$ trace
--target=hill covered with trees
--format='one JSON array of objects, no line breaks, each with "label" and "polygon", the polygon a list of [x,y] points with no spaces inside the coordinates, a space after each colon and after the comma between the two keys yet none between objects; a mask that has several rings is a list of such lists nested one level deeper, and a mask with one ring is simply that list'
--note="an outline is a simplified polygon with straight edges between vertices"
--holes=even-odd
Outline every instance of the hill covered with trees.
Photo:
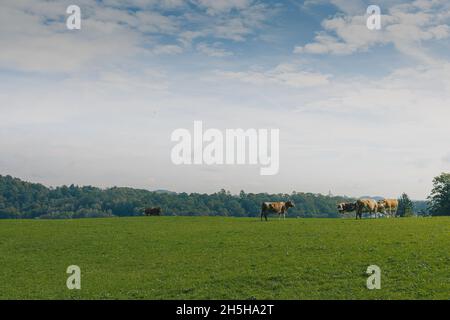
[{"label": "hill covered with trees", "polygon": [[41,184],[25,182],[17,178],[0,175],[0,218],[73,218],[141,215],[145,207],[160,206],[164,215],[189,215],[254,217],[259,216],[261,203],[265,201],[282,201],[290,199],[295,203],[296,207],[289,210],[289,217],[339,217],[335,206],[339,202],[354,200],[344,197],[298,192],[289,194],[246,193],[242,190],[238,196],[224,190],[211,194],[163,192],[129,188],[116,187],[105,189],[89,186],[82,187],[73,185],[49,188]]}]

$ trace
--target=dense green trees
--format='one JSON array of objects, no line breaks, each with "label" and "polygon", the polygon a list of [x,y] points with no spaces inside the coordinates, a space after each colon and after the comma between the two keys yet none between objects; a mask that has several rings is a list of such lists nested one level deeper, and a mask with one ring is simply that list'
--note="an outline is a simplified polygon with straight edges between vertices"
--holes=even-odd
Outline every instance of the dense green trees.
[{"label": "dense green trees", "polygon": [[401,197],[398,199],[399,205],[398,203],[397,216],[404,217],[412,216],[414,213],[414,205],[407,194],[403,193]]},{"label": "dense green trees", "polygon": [[429,197],[430,204],[429,205],[430,213],[437,216],[440,215],[450,215],[450,173],[442,173],[442,174],[434,178],[433,183],[433,188],[430,196]]},{"label": "dense green trees", "polygon": [[[158,206],[162,207],[164,215],[194,215],[247,216],[254,217],[259,216],[261,203],[265,201],[283,201],[291,199],[297,207],[289,209],[288,216],[293,217],[339,217],[335,206],[339,202],[353,201],[350,198],[309,193],[293,192],[289,194],[246,193],[242,190],[239,195],[232,195],[229,191],[222,190],[213,194],[158,192],[151,192],[147,190],[115,187],[104,189],[88,186],[81,187],[72,185],[53,188],[48,188],[40,184],[25,182],[12,176],[0,176],[0,218],[74,218],[141,215],[144,208]],[[422,211],[425,207],[425,202],[414,202],[415,209]]]},{"label": "dense green trees", "polygon": [[53,188],[48,188],[40,184],[30,183],[8,176],[0,176],[0,218],[72,218],[141,215],[144,207],[161,206],[165,215],[194,215],[259,216],[261,203],[265,201],[281,201],[289,199],[294,201],[296,207],[289,210],[288,216],[309,217],[337,217],[336,203],[342,201],[350,200],[342,197],[333,197],[310,193],[274,194],[261,193],[257,194],[241,191],[239,195],[232,195],[229,191],[222,190],[213,194],[154,192],[138,189],[113,187],[105,190],[89,186],[80,187],[72,185]]}]

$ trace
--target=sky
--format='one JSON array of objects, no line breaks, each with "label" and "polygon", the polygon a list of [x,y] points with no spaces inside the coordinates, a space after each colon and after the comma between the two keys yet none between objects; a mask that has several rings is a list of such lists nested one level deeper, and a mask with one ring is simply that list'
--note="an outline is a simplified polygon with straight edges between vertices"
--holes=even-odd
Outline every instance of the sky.
[{"label": "sky", "polygon": [[[152,190],[165,189],[180,192],[215,192],[223,188],[232,191],[287,193],[294,191],[353,196],[374,195],[397,198],[404,191],[414,199],[425,199],[431,190],[433,177],[450,170],[450,2],[445,0],[390,1],[330,0],[283,1],[237,0],[73,0],[67,1],[3,0],[0,7],[0,173],[51,186],[66,184],[91,185],[102,187],[127,186]],[[178,128],[192,129],[198,119],[206,129],[271,128],[280,130],[280,167],[277,175],[261,176],[258,165],[174,165],[171,160],[171,133]],[[381,7],[381,30],[368,30],[366,9],[371,3]],[[81,8],[81,30],[68,30],[66,8],[73,3]]]}]

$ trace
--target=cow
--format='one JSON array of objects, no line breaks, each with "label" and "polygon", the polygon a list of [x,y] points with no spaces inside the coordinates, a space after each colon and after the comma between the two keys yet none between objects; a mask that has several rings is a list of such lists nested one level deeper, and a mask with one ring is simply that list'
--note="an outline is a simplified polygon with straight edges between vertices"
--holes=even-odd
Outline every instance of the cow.
[{"label": "cow", "polygon": [[267,214],[273,213],[277,213],[279,218],[283,215],[283,219],[285,219],[285,217],[286,213],[289,208],[295,207],[294,203],[292,201],[289,201],[285,202],[263,202],[261,208],[261,222],[263,219],[263,215],[265,219],[267,222]]},{"label": "cow", "polygon": [[396,212],[398,208],[398,200],[396,199],[382,199],[384,200],[379,200],[377,204],[378,208],[378,212],[383,212],[386,216],[387,214],[387,210],[389,213],[388,217],[394,217],[396,216]]},{"label": "cow", "polygon": [[160,216],[162,211],[160,207],[156,207],[154,208],[145,208],[144,212],[145,216]]},{"label": "cow", "polygon": [[364,212],[368,212],[371,214],[377,214],[378,208],[378,204],[375,200],[371,199],[358,199],[355,204],[356,214],[356,218],[357,220],[359,216],[359,218],[362,219],[362,213]]},{"label": "cow", "polygon": [[338,212],[342,214],[343,214],[347,212],[352,212],[356,210],[356,204],[353,202],[347,202],[345,203],[339,203],[337,206]]}]

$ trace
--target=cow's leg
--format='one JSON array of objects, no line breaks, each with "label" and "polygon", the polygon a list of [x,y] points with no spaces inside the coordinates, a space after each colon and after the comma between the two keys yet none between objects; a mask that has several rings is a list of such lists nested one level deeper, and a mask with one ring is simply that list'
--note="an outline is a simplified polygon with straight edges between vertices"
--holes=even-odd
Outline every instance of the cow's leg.
[{"label": "cow's leg", "polygon": [[359,216],[360,220],[362,217],[362,211],[360,208],[357,212],[357,220]]},{"label": "cow's leg", "polygon": [[263,211],[261,211],[261,215],[260,216],[262,222],[263,220]]}]

